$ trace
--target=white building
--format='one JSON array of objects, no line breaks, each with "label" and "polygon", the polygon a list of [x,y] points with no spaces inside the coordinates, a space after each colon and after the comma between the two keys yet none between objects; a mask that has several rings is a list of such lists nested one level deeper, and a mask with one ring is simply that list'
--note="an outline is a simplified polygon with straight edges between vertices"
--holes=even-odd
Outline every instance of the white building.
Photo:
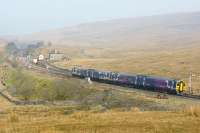
[{"label": "white building", "polygon": [[41,56],[40,54],[38,60],[41,60],[39,61],[44,60],[44,55],[41,54]]},{"label": "white building", "polygon": [[33,63],[37,64],[38,60],[39,59],[33,59]]}]

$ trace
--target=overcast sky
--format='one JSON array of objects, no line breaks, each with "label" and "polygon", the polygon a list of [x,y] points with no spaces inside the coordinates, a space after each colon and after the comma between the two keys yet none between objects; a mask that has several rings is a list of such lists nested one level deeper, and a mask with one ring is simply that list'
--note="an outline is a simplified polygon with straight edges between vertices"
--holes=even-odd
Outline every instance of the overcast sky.
[{"label": "overcast sky", "polygon": [[141,16],[146,16],[158,14],[174,13],[179,12],[191,12],[200,11],[200,0],[0,0],[0,35],[10,35],[25,34],[52,29],[89,22],[106,20],[118,18],[123,18]]}]

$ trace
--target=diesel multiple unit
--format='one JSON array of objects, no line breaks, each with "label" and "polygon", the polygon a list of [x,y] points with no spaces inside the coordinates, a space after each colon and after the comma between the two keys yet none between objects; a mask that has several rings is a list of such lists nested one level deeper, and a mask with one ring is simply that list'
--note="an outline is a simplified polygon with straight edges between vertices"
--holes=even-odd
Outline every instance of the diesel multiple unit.
[{"label": "diesel multiple unit", "polygon": [[184,91],[185,91],[185,83],[182,81],[176,80],[174,79],[162,78],[150,76],[129,74],[113,72],[105,71],[98,71],[94,69],[87,69],[76,67],[75,66],[72,70],[72,75],[77,77],[84,78],[89,78],[94,81],[103,82],[107,83],[112,84],[123,86],[127,86],[133,88],[143,89],[148,90],[161,92],[165,92],[171,94],[179,94]]}]

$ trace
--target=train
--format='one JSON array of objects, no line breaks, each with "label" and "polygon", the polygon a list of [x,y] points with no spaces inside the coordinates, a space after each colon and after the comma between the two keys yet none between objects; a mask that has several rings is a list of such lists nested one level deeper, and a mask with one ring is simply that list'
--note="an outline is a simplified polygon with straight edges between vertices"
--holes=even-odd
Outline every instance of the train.
[{"label": "train", "polygon": [[93,81],[96,81],[111,84],[122,86],[126,86],[132,88],[141,89],[159,92],[163,93],[174,94],[180,94],[187,90],[185,90],[185,82],[181,80],[172,79],[168,78],[157,77],[144,75],[134,74],[121,73],[117,72],[104,71],[100,71],[93,69],[82,68],[78,67],[74,67],[71,71],[72,75],[73,76],[81,78],[88,78]]}]

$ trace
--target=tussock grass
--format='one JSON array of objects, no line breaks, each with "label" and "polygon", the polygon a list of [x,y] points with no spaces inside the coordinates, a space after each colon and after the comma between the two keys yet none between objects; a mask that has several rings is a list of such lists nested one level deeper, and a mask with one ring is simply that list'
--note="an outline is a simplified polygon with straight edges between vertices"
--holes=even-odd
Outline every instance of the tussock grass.
[{"label": "tussock grass", "polygon": [[15,122],[19,122],[19,118],[18,114],[17,114],[13,112],[10,114],[9,113],[8,121],[12,123]]},{"label": "tussock grass", "polygon": [[[100,113],[89,111],[79,111],[72,114],[68,115],[63,114],[65,109],[59,108],[38,106],[38,107],[31,106],[29,107],[24,107],[22,108],[18,107],[13,110],[8,111],[11,113],[4,114],[0,114],[0,132],[3,133],[22,133],[20,132],[37,133],[39,132],[44,133],[98,133],[139,133],[144,132],[156,133],[154,132],[164,133],[168,132],[173,133],[181,132],[182,133],[196,133],[200,131],[200,127],[198,126],[200,122],[200,118],[193,115],[189,115],[188,114],[186,118],[184,113],[174,112],[147,111],[146,112],[140,111],[137,107],[133,107],[128,111],[122,111],[114,109],[110,110]],[[46,113],[45,110],[49,110]],[[12,118],[12,121],[9,119]]]},{"label": "tussock grass", "polygon": [[140,109],[137,107],[133,107],[132,106],[131,111],[136,112],[140,112]]},{"label": "tussock grass", "polygon": [[186,106],[183,111],[185,114],[196,117],[200,117],[200,106],[198,105],[189,105],[191,106]]}]

